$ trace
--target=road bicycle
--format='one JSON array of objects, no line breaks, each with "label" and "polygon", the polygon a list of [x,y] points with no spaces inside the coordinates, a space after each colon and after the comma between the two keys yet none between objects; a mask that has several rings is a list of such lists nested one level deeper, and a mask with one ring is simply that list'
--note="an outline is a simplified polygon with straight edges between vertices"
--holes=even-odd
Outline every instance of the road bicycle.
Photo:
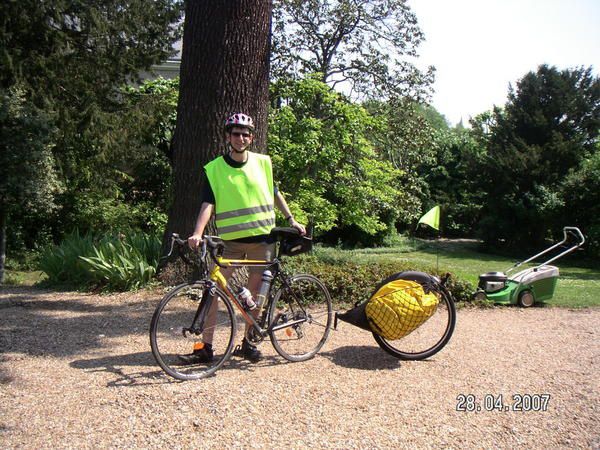
[{"label": "road bicycle", "polygon": [[[232,356],[238,324],[236,310],[249,327],[245,337],[254,344],[261,342],[268,336],[277,353],[287,360],[295,362],[308,360],[314,356],[326,342],[332,326],[333,316],[332,302],[328,291],[320,280],[309,274],[286,275],[280,257],[304,251],[309,238],[299,236],[298,230],[291,228],[274,228],[269,236],[276,241],[276,257],[272,260],[237,260],[223,258],[224,242],[216,236],[204,236],[201,247],[200,258],[203,273],[200,279],[179,285],[166,294],[156,308],[150,325],[150,340],[152,352],[159,366],[169,375],[180,380],[189,380],[205,378],[215,373]],[[273,278],[263,302],[257,299],[259,313],[256,319],[234,292],[231,281],[226,280],[221,268],[261,267],[270,271]],[[203,337],[212,342],[214,356],[210,362],[187,365],[181,364],[180,355],[189,354],[197,343],[201,345]],[[171,254],[175,245],[179,246],[181,257],[189,263],[189,259],[185,255],[188,242],[173,233],[171,240]],[[213,262],[212,269],[208,270],[207,253]]]}]

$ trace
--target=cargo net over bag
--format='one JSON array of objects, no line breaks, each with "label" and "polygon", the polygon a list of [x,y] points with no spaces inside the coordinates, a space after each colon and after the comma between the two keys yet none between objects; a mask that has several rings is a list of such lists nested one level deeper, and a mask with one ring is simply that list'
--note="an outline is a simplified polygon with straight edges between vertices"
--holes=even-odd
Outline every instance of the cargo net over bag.
[{"label": "cargo net over bag", "polygon": [[413,281],[398,279],[383,285],[371,298],[366,305],[365,311],[371,330],[389,340],[399,339],[409,334],[425,322],[434,314],[439,303],[439,298],[433,292],[426,294],[420,284]]}]

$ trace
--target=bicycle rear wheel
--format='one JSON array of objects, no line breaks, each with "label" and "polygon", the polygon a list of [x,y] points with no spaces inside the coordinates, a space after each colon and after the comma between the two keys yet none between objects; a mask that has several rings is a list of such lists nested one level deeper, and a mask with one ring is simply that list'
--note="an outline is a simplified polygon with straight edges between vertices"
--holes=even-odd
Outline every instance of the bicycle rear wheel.
[{"label": "bicycle rear wheel", "polygon": [[[207,377],[219,369],[230,356],[233,348],[237,325],[233,308],[229,300],[219,288],[214,287],[215,296],[211,298],[208,281],[182,284],[167,293],[158,306],[152,318],[150,329],[150,341],[153,355],[160,366],[168,375],[180,380],[189,380]],[[204,341],[211,342],[214,353],[210,361],[186,363],[179,356],[192,353],[195,345]],[[205,316],[202,328],[198,318]]]},{"label": "bicycle rear wheel", "polygon": [[456,319],[455,305],[451,297],[446,292],[433,292],[439,297],[440,301],[434,314],[425,322],[409,334],[397,340],[389,340],[375,333],[372,334],[379,346],[385,351],[395,357],[404,360],[421,360],[429,357],[440,351],[449,341],[454,330]]},{"label": "bicycle rear wheel", "polygon": [[333,312],[331,298],[325,286],[315,276],[302,274],[291,277],[287,280],[289,287],[283,285],[276,293],[270,306],[269,315],[269,332],[272,343],[277,352],[286,359],[295,362],[309,360],[322,348],[328,337],[332,324]]}]

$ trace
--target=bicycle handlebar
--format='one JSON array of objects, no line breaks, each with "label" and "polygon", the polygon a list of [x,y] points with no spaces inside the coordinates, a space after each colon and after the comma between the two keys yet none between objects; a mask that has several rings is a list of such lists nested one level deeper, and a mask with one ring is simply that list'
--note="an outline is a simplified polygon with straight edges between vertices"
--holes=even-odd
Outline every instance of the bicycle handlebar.
[{"label": "bicycle handlebar", "polygon": [[[200,256],[203,259],[208,252],[212,258],[218,265],[217,256],[216,254],[219,250],[224,248],[224,244],[220,237],[214,236],[204,235],[202,241]],[[171,238],[171,246],[168,255],[170,257],[174,249],[174,245],[177,244],[181,246],[189,245],[187,239],[181,239],[178,233],[172,233]]]},{"label": "bicycle handlebar", "polygon": [[174,249],[175,242],[179,245],[183,245],[187,243],[188,242],[180,238],[178,233],[172,233],[171,238],[171,244],[170,249],[167,255],[169,258],[172,254]]}]

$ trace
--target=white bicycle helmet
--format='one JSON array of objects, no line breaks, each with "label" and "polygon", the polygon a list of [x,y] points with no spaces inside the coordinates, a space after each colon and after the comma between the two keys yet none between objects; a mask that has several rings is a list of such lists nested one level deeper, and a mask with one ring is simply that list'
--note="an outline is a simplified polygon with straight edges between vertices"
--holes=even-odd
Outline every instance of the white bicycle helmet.
[{"label": "white bicycle helmet", "polygon": [[254,123],[252,118],[246,114],[242,113],[236,113],[231,116],[225,121],[225,130],[227,131],[234,127],[244,127],[250,129],[248,130],[254,131]]}]

